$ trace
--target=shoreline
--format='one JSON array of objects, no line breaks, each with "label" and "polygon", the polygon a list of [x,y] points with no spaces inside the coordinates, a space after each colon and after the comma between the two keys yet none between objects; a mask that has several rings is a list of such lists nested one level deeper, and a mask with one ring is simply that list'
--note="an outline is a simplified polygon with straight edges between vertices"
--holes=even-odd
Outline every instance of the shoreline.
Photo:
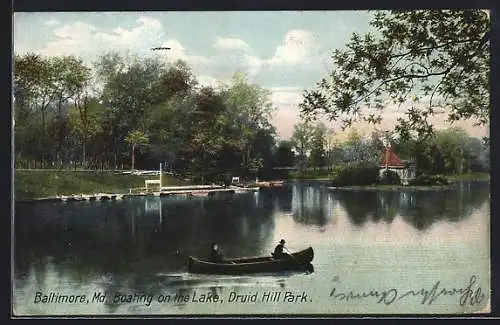
[{"label": "shoreline", "polygon": [[336,187],[332,186],[327,188],[330,190],[357,191],[404,191],[408,190],[415,191],[415,190],[422,191],[430,191],[449,190],[454,188],[456,184],[452,183],[453,184],[441,185],[409,185],[405,186],[401,185],[377,185],[369,186],[371,185],[365,186],[342,186]]},{"label": "shoreline", "polygon": [[[466,174],[450,175],[432,175],[435,176],[440,176],[446,178],[450,184],[461,181],[485,181],[490,180],[490,173],[464,173]],[[333,178],[326,176],[319,176],[317,177],[292,177],[285,179],[288,181],[333,181]],[[386,185],[362,185],[365,186],[388,186]],[[358,186],[356,185],[346,185],[343,187],[352,186]],[[409,187],[405,186],[401,185],[401,187]],[[413,185],[415,186],[419,186],[421,185]],[[427,185],[422,185],[423,187]],[[435,186],[440,186],[439,184]]]},{"label": "shoreline", "polygon": [[[100,201],[115,200],[130,196],[153,196],[156,194],[144,192],[144,181],[152,176],[124,175],[110,175],[109,171],[100,173],[105,177],[96,179],[86,176],[87,172],[77,173],[69,172],[70,177],[63,177],[64,172],[48,171],[39,171],[16,171],[15,182],[15,193],[13,193],[13,202],[20,203],[43,201],[66,202],[100,200],[96,198],[81,198],[91,196],[107,197]],[[347,191],[384,191],[433,190],[448,190],[454,187],[455,183],[462,181],[490,181],[490,175],[485,173],[469,173],[460,175],[445,175],[450,184],[442,185],[361,185],[327,186],[328,190]],[[322,177],[294,178],[283,178],[284,183],[296,181],[309,181],[326,182],[331,181],[330,177],[320,176]],[[188,182],[179,181],[164,174],[165,186],[179,185],[188,186],[195,185]],[[25,177],[29,172],[29,176],[39,174],[33,179]],[[39,184],[47,184],[40,187]],[[130,193],[130,189],[135,190]]]}]

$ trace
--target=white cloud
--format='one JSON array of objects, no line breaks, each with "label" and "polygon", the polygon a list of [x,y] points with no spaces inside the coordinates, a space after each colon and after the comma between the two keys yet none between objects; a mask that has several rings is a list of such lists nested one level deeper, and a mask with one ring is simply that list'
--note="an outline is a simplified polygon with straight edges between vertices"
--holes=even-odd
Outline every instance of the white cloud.
[{"label": "white cloud", "polygon": [[90,24],[82,22],[74,22],[76,23],[64,25],[54,30],[53,34],[56,36],[56,40],[47,44],[40,52],[45,55],[65,55],[78,54],[90,50],[91,45],[86,40],[91,40],[96,29],[96,27]]},{"label": "white cloud", "polygon": [[96,27],[90,24],[82,22],[76,22],[70,25],[65,25],[59,28],[55,29],[53,33],[57,38],[68,39],[81,39],[86,38],[91,36],[96,29]]},{"label": "white cloud", "polygon": [[184,47],[180,41],[173,39],[171,39],[166,41],[161,44],[162,47],[167,47],[171,48],[165,54],[168,60],[173,61],[179,60],[183,60],[187,62],[192,65],[198,65],[203,64],[207,65],[211,63],[210,59],[206,57],[198,55],[193,55],[187,54]]},{"label": "white cloud", "polygon": [[144,16],[141,16],[136,20],[137,26],[129,30],[121,27],[115,28],[112,33],[100,32],[96,33],[95,37],[98,43],[105,44],[110,47],[121,49],[133,48],[142,49],[148,49],[149,47],[156,46],[164,38],[164,31],[162,25],[158,20]]},{"label": "white cloud", "polygon": [[47,44],[40,52],[47,55],[93,55],[103,50],[142,50],[147,49],[152,46],[156,46],[162,40],[164,33],[161,23],[157,20],[142,16],[136,22],[138,25],[130,29],[126,29],[119,27],[110,32],[101,31],[96,26],[83,22],[78,22],[64,25],[54,30],[53,34],[57,39]]},{"label": "white cloud", "polygon": [[215,44],[214,43],[214,48],[225,50],[241,50],[245,51],[250,49],[250,46],[244,41],[238,38],[229,38],[217,37],[217,40]]},{"label": "white cloud", "polygon": [[280,65],[285,64],[291,65],[302,64],[310,60],[316,51],[316,46],[314,37],[310,32],[300,29],[296,29],[288,32],[285,36],[283,44],[278,46],[273,57],[269,61],[270,64]]},{"label": "white cloud", "polygon": [[310,32],[299,29],[295,29],[287,32],[281,45],[278,45],[273,56],[269,58],[262,58],[253,54],[244,53],[244,61],[250,76],[254,76],[258,74],[264,69],[287,66],[288,68],[299,65],[302,67],[307,67],[309,63],[317,61],[316,56],[319,56],[319,47],[315,40],[314,36]]},{"label": "white cloud", "polygon": [[187,61],[190,65],[210,64],[211,60],[203,56],[187,54],[185,49],[180,41],[173,39],[164,41],[165,32],[160,21],[146,16],[141,16],[136,21],[136,26],[129,28],[125,28],[120,26],[108,31],[100,29],[93,25],[83,22],[76,22],[71,24],[67,24],[55,29],[52,34],[57,38],[39,51],[46,55],[77,55],[81,56],[92,57],[101,52],[116,51],[138,52],[152,54],[149,48],[159,46],[166,46],[171,47],[171,50],[165,53],[168,60],[174,60],[181,59]]},{"label": "white cloud", "polygon": [[229,84],[230,80],[230,78],[229,77],[225,78],[216,78],[209,75],[198,75],[196,78],[200,87],[211,87],[215,89],[222,87],[225,85]]}]

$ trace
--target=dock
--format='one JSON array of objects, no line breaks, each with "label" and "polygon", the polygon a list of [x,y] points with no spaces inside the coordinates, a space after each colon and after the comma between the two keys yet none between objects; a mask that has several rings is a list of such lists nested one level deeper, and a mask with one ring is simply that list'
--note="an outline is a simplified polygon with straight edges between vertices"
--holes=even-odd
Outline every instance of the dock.
[{"label": "dock", "polygon": [[234,188],[217,185],[193,185],[189,186],[167,186],[155,191],[147,191],[142,188],[138,189],[129,189],[129,193],[103,193],[85,194],[63,195],[52,197],[40,198],[36,201],[65,202],[96,201],[116,201],[136,197],[142,197],[149,196],[153,197],[172,196],[178,196],[189,197],[198,196],[205,197],[230,196],[240,191]]}]

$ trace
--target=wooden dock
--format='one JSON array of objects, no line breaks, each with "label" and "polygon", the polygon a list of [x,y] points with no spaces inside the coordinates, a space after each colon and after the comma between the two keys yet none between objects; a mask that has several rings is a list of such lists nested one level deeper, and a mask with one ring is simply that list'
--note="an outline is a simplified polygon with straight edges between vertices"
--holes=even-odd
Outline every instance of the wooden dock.
[{"label": "wooden dock", "polygon": [[40,198],[36,201],[66,202],[93,201],[115,201],[134,197],[149,196],[153,197],[168,196],[182,196],[186,197],[199,196],[206,197],[219,196],[230,196],[237,192],[234,188],[229,188],[217,185],[194,185],[190,186],[175,186],[163,187],[158,191],[153,192],[147,191],[140,191],[134,192],[130,189],[129,193],[125,194],[105,193],[86,194],[64,195],[53,197]]}]

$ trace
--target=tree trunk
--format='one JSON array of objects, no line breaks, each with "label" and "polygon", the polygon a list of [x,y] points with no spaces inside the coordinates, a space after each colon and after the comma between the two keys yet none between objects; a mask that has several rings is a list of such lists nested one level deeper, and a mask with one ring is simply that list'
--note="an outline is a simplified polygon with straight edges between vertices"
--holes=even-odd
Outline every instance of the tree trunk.
[{"label": "tree trunk", "polygon": [[84,138],[82,145],[82,166],[85,170],[86,167],[86,141]]},{"label": "tree trunk", "polygon": [[134,170],[135,164],[135,144],[133,144],[132,147],[132,162],[131,169]]}]

